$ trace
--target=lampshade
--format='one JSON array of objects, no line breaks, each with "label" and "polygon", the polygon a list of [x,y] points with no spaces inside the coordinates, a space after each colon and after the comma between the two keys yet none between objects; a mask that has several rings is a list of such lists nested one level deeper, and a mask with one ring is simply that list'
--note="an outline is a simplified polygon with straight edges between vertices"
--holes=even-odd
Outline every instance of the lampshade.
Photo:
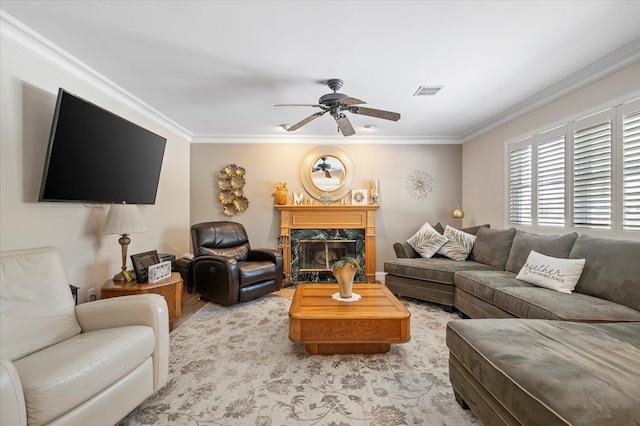
[{"label": "lampshade", "polygon": [[112,204],[108,212],[101,230],[101,234],[128,234],[140,232],[145,232],[148,230],[136,205],[132,204]]}]

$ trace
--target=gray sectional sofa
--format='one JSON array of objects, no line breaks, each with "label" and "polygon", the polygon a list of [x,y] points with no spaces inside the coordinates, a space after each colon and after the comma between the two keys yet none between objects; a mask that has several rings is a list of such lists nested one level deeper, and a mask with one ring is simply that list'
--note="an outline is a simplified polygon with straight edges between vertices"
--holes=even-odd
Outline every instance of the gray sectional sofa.
[{"label": "gray sectional sofa", "polygon": [[[454,308],[472,318],[519,318],[593,322],[640,321],[640,242],[593,237],[585,234],[546,235],[530,233],[513,228],[500,230],[482,226],[465,230],[476,234],[476,241],[468,261],[457,261],[445,258],[421,258],[406,242],[393,244],[399,258],[385,262],[385,284],[393,293],[441,304],[446,308]],[[532,250],[551,257],[587,260],[583,272],[574,292],[570,294],[561,293],[521,281],[515,278]]]},{"label": "gray sectional sofa", "polygon": [[[476,241],[468,261],[456,261],[444,258],[421,259],[406,242],[393,244],[398,258],[385,263],[385,283],[394,293],[441,304],[447,309],[455,308],[471,320],[452,320],[447,326],[447,345],[450,351],[450,380],[459,403],[465,408],[471,408],[484,425],[640,425],[640,241],[625,241],[573,233],[555,236],[530,233],[514,229],[498,230],[483,226],[464,230],[476,234]],[[515,278],[532,250],[556,258],[585,259],[585,267],[573,293],[569,294],[535,286]]]}]

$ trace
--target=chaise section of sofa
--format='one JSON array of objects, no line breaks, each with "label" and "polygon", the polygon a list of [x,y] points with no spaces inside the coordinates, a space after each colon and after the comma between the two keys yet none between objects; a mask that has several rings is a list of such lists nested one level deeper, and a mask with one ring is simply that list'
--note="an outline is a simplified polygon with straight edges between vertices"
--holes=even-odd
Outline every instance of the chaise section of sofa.
[{"label": "chaise section of sofa", "polygon": [[640,322],[592,324],[559,321],[512,319],[490,319],[486,320],[455,320],[447,325],[446,340],[450,353],[450,380],[458,401],[465,407],[470,407],[476,416],[486,425],[546,425],[616,426],[640,424]]}]

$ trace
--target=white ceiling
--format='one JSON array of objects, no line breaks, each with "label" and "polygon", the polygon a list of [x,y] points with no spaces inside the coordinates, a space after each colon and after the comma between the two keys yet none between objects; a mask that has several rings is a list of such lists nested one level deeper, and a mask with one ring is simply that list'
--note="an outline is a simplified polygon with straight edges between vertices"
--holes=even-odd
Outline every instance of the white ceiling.
[{"label": "white ceiling", "polygon": [[[301,137],[340,139],[340,143],[379,138],[396,141],[461,141],[486,128],[506,114],[512,116],[523,111],[549,87],[561,87],[559,83],[624,46],[636,56],[640,42],[640,1],[202,1],[2,1],[1,9],[192,133],[195,141],[227,141],[275,137],[284,142]],[[336,132],[336,123],[328,114],[291,133],[286,132],[277,125],[298,122],[319,109],[307,107],[273,108],[276,103],[316,103],[320,96],[330,91],[321,81],[336,77],[345,80],[341,92],[367,101],[369,107],[399,112],[403,118],[396,122],[349,114],[358,135],[346,139]],[[436,96],[416,97],[412,96],[420,85],[444,85]],[[374,123],[378,128],[372,132],[362,127]]]}]

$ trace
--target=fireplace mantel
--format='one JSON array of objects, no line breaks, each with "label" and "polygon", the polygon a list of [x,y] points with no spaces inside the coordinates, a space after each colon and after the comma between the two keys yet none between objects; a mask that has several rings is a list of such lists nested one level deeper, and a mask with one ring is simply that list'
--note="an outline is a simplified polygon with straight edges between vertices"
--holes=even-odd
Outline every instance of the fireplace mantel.
[{"label": "fireplace mantel", "polygon": [[[364,229],[365,235],[365,276],[367,282],[375,282],[375,212],[379,209],[380,205],[275,205],[276,209],[280,211],[280,236],[289,242],[292,229]],[[284,272],[286,281],[291,281],[291,258],[290,245],[283,249]]]}]

